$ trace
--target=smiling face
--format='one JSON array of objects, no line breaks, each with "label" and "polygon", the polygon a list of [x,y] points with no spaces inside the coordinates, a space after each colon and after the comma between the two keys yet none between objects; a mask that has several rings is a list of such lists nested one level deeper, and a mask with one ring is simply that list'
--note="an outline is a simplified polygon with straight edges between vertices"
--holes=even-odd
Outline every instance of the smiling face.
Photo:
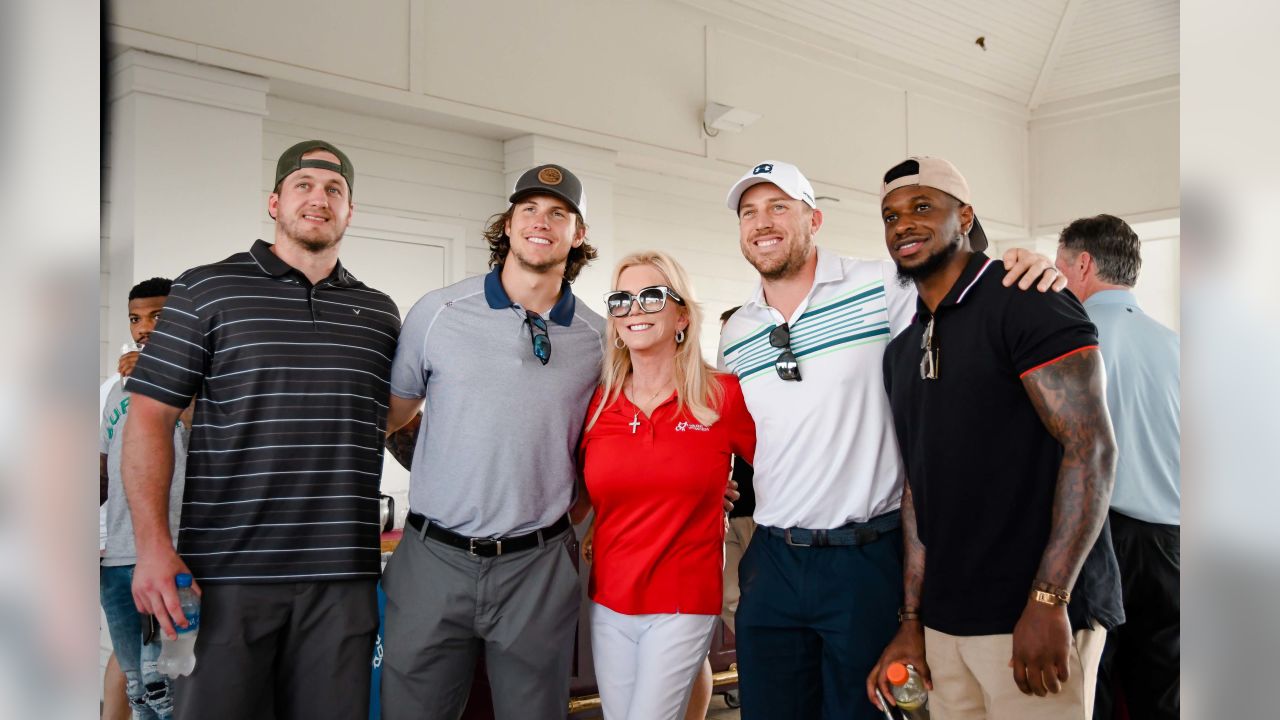
[{"label": "smiling face", "polygon": [[550,195],[530,195],[519,200],[512,205],[510,217],[505,226],[505,232],[510,240],[510,254],[523,269],[538,273],[557,271],[562,272],[570,250],[584,242],[584,231],[577,221],[577,215],[565,201]]},{"label": "smiling face", "polygon": [[927,277],[943,267],[961,246],[962,229],[970,227],[973,221],[973,210],[945,192],[930,187],[911,185],[898,188],[889,193],[882,202],[882,218],[884,222],[886,246],[902,277],[917,279]]},{"label": "smiling face", "polygon": [[766,280],[784,279],[799,272],[815,249],[813,237],[821,226],[822,213],[801,201],[793,199],[772,183],[760,183],[749,188],[741,197],[739,203],[740,247],[744,256]]},{"label": "smiling face", "polygon": [[[664,350],[674,355],[676,351],[675,333],[689,326],[688,314],[683,307],[668,297],[664,308],[656,313],[644,313],[637,302],[632,302],[629,314],[622,317],[611,317],[610,322],[614,324],[615,331],[632,353]],[[636,295],[642,288],[671,284],[655,266],[648,264],[628,266],[620,273],[616,289]]]},{"label": "smiling face", "polygon": [[[344,177],[339,173],[321,168],[302,168],[290,174],[283,179],[277,192],[270,195],[267,211],[277,222],[277,241],[285,238],[314,253],[321,252],[334,246],[341,240],[353,212],[349,189]],[[304,154],[303,158],[316,158],[339,164],[339,159],[328,151],[316,150]]]}]

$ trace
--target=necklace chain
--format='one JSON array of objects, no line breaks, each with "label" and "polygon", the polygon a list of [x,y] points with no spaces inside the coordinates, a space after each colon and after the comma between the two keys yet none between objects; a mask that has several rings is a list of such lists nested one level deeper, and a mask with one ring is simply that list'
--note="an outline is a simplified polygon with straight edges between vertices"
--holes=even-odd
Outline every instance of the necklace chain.
[{"label": "necklace chain", "polygon": [[[636,434],[638,428],[640,424],[639,419],[640,409],[638,403],[635,403],[633,397],[633,403],[636,407],[632,422],[627,424],[631,427],[632,434]],[[667,386],[667,383],[664,383],[647,399],[646,404],[653,402]],[[631,383],[631,389],[633,396],[636,392],[636,387],[633,380]]]}]

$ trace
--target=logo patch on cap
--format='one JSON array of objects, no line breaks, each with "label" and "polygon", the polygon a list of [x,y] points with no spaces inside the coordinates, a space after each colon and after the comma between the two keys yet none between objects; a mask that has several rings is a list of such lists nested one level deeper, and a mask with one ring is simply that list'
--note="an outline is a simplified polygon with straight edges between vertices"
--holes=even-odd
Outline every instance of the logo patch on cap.
[{"label": "logo patch on cap", "polygon": [[772,173],[773,169],[773,164],[768,163],[764,163],[757,166],[753,169],[752,174],[755,175],[768,173]]},{"label": "logo patch on cap", "polygon": [[558,169],[551,167],[546,167],[539,171],[537,176],[539,181],[547,185],[553,186],[560,184],[563,180],[563,175]]}]

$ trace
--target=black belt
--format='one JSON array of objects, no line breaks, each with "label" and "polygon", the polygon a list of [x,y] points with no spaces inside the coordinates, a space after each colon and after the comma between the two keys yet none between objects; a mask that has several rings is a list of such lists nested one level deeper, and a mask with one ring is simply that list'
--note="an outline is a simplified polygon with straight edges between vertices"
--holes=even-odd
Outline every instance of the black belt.
[{"label": "black belt", "polygon": [[428,523],[423,515],[410,510],[407,516],[406,524],[419,533],[423,533],[423,525],[426,524],[425,536],[447,545],[467,551],[473,555],[483,557],[492,557],[532,549],[570,528],[570,523],[566,514],[549,527],[525,534],[498,538],[464,536],[434,524]]},{"label": "black belt", "polygon": [[865,545],[878,540],[882,534],[901,527],[900,511],[896,510],[873,518],[865,522],[851,522],[838,528],[813,530],[801,528],[780,528],[769,526],[762,527],[770,534],[784,539],[788,545],[800,547],[851,546]]}]

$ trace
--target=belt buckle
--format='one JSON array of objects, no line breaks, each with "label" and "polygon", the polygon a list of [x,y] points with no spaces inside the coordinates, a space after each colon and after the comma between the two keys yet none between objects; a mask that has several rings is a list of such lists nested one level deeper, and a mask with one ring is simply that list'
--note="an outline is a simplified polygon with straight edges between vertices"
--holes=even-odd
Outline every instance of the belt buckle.
[{"label": "belt buckle", "polygon": [[502,542],[500,539],[488,538],[469,538],[469,553],[473,556],[480,556],[480,553],[476,551],[478,547],[484,547],[486,543],[491,543],[495,548],[494,556],[500,556],[502,553]]},{"label": "belt buckle", "polygon": [[791,528],[784,528],[784,538],[787,545],[794,547],[811,547],[813,544],[805,544],[797,543],[792,540]]}]

